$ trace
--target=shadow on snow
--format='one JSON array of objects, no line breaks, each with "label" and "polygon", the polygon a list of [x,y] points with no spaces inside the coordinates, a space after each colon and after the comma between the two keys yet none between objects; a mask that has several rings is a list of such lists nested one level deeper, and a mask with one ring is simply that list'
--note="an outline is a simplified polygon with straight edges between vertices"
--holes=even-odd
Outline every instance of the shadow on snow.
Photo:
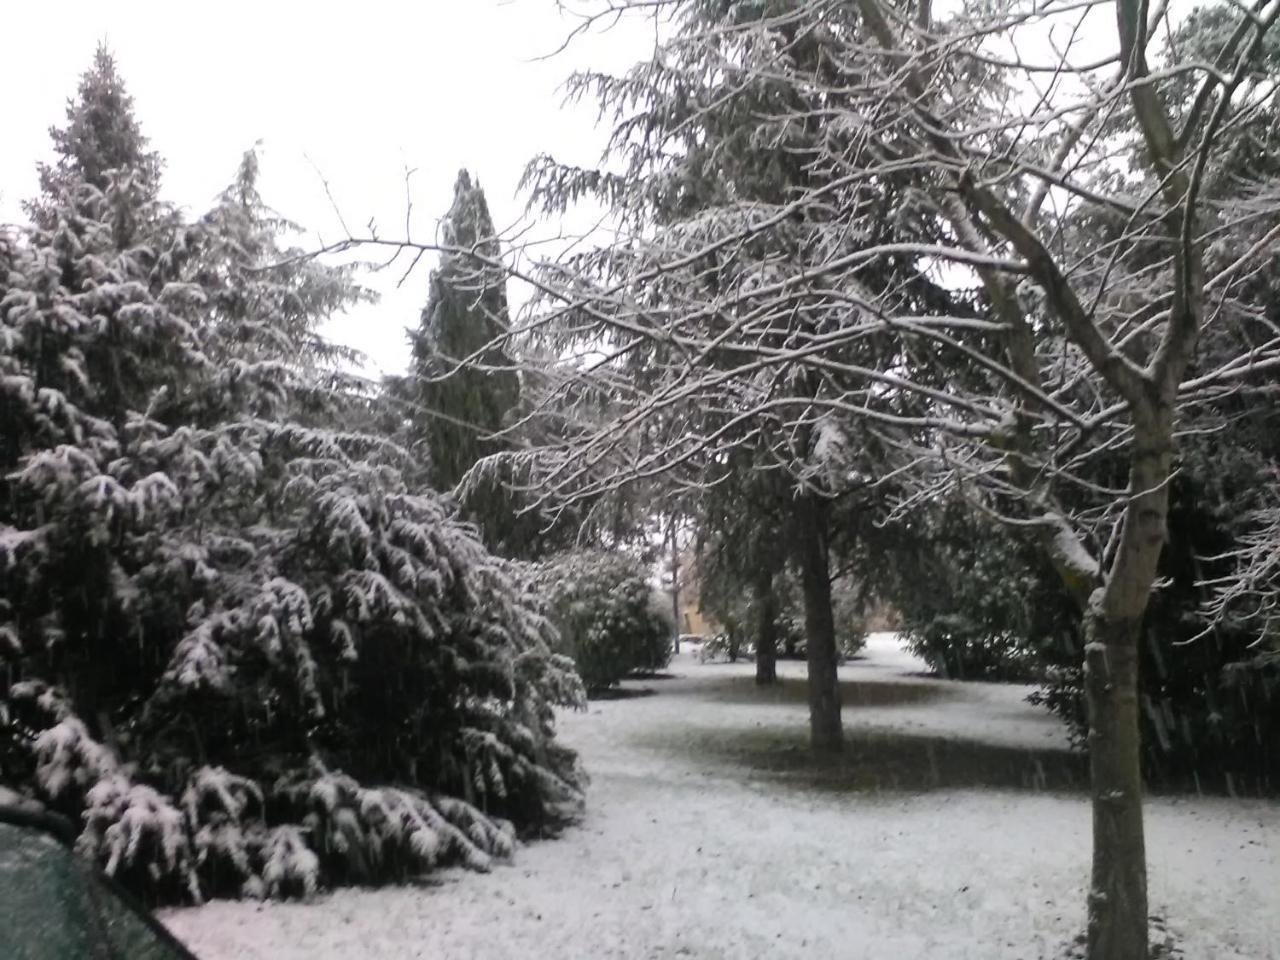
[{"label": "shadow on snow", "polygon": [[816,756],[808,747],[808,729],[757,726],[749,728],[700,728],[684,731],[681,736],[643,735],[636,741],[644,746],[674,752],[687,752],[692,761],[734,767],[750,778],[772,780],[797,789],[843,792],[919,792],[948,789],[992,788],[1036,791],[1075,792],[1087,789],[1087,760],[1078,753],[1048,750],[1039,751],[881,729],[846,728],[844,753],[834,757]]},{"label": "shadow on snow", "polygon": [[[956,695],[943,681],[901,681],[855,680],[842,678],[839,682],[842,703],[845,708],[877,708],[912,705],[950,699]],[[808,703],[808,686],[806,680],[788,679],[771,685],[757,686],[752,676],[731,676],[712,680],[676,693],[686,692],[696,694],[699,698],[737,704],[773,704],[802,705]]]}]

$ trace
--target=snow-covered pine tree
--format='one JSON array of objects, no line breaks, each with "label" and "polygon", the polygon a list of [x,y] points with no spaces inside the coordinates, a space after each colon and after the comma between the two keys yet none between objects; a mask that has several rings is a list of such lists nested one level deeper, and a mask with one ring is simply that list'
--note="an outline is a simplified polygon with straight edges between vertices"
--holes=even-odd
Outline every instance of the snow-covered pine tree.
[{"label": "snow-covered pine tree", "polygon": [[37,164],[41,194],[26,204],[28,215],[41,227],[52,227],[63,192],[87,183],[102,191],[107,189],[112,171],[129,170],[138,189],[149,199],[155,199],[158,194],[163,163],[158,154],[150,149],[133,112],[133,101],[117,71],[114,58],[105,44],[99,44],[91,66],[82,77],[76,97],[68,102],[65,127],[50,127],[50,133],[57,156],[54,162]]},{"label": "snow-covered pine tree", "polygon": [[[844,174],[824,159],[830,152],[857,151],[861,135],[826,123],[826,86],[844,83],[833,44],[858,25],[854,8],[836,3],[822,13],[822,30],[805,23],[809,6],[785,2],[726,3],[721,0],[692,0],[670,6],[672,29],[661,54],[618,76],[592,70],[569,78],[569,96],[595,100],[614,124],[607,151],[611,163],[592,169],[539,156],[525,172],[533,202],[554,215],[588,197],[607,206],[619,227],[611,244],[576,250],[543,274],[543,289],[565,289],[564,298],[548,297],[539,334],[550,357],[590,350],[611,358],[597,367],[614,396],[608,416],[572,424],[569,439],[543,449],[537,484],[570,498],[639,480],[675,491],[699,491],[694,503],[715,525],[716,499],[758,501],[771,521],[715,531],[762,593],[788,558],[797,570],[804,598],[812,747],[819,752],[839,752],[843,741],[832,594],[833,533],[841,528],[838,502],[850,492],[830,468],[833,448],[857,451],[864,471],[882,476],[896,468],[834,397],[849,388],[842,372],[785,366],[767,370],[747,357],[778,356],[814,339],[835,336],[851,316],[843,295],[809,294],[811,271],[827,261],[909,236],[900,214],[914,208],[891,176],[858,183],[855,213],[800,199],[835,189]],[[857,284],[914,312],[968,311],[908,255],[859,272]],[[824,355],[857,370],[877,362],[886,349],[879,337],[838,338]],[[766,311],[755,290],[799,290],[793,303],[739,342],[738,333]],[[795,83],[775,71],[780,63],[809,80]],[[687,378],[706,371],[705,394]],[[675,306],[692,298],[701,305],[685,314]],[[936,215],[917,217],[934,233]]]},{"label": "snow-covered pine tree", "polygon": [[354,364],[360,359],[354,351],[329,342],[316,332],[318,322],[358,302],[371,302],[372,294],[355,284],[356,265],[323,265],[296,247],[282,246],[282,239],[300,232],[300,228],[265,204],[258,187],[260,162],[256,149],[245,152],[231,184],[219,196],[214,208],[197,224],[201,240],[195,279],[209,295],[207,314],[211,335],[209,350],[224,365],[249,373],[235,362],[276,365],[296,376],[318,378],[316,383],[333,387],[337,364]]},{"label": "snow-covered pine tree", "polygon": [[[109,55],[101,50],[56,141],[57,191],[32,203],[33,228],[0,244],[0,429],[0,649],[8,677],[0,693],[0,777],[83,822],[80,847],[114,874],[156,898],[307,893],[324,883],[394,878],[454,859],[478,867],[510,852],[512,827],[541,827],[573,815],[582,799],[576,759],[554,741],[552,707],[580,701],[582,688],[567,661],[550,653],[551,629],[505,570],[435,494],[410,491],[397,468],[405,454],[379,437],[341,432],[326,421],[325,390],[341,403],[317,323],[359,294],[346,273],[290,258],[277,242],[283,225],[257,199],[252,156],[210,216],[190,225],[156,199],[158,159],[146,152]],[[92,155],[98,140],[74,133],[85,128],[133,132],[137,149]],[[127,116],[101,116],[104,102]],[[84,176],[102,169],[102,186]]]}]

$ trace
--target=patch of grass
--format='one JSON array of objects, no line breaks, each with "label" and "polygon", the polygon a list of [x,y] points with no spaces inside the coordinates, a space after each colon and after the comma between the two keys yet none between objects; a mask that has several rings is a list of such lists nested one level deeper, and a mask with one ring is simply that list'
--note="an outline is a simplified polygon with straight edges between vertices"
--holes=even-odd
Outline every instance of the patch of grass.
[{"label": "patch of grass", "polygon": [[[951,698],[956,694],[942,681],[914,681],[896,682],[841,679],[840,686],[842,703],[845,708],[902,706],[931,702]],[[763,686],[756,685],[752,676],[729,676],[702,683],[686,691],[702,698],[736,704],[806,704],[808,700],[808,683],[802,679],[786,679],[779,683]]]},{"label": "patch of grass", "polygon": [[679,738],[662,737],[642,738],[642,744],[656,749],[688,751],[698,762],[712,761],[739,769],[748,777],[762,777],[798,788],[847,792],[919,792],[942,789],[991,788],[1049,791],[1077,791],[1087,789],[1087,760],[1078,754],[1059,751],[1031,751],[970,741],[914,735],[892,730],[846,729],[844,753],[834,757],[816,756],[809,748],[806,728],[757,727],[742,729],[707,729],[687,731]]},{"label": "patch of grass", "polygon": [[588,691],[588,699],[594,701],[626,700],[656,695],[657,691],[651,688],[619,687],[613,687],[593,689]]}]

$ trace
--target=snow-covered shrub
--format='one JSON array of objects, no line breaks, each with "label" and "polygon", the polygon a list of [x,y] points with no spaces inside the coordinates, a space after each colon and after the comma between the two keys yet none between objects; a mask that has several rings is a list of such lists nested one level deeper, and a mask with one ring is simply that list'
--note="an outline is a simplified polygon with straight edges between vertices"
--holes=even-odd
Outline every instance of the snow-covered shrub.
[{"label": "snow-covered shrub", "polygon": [[[959,504],[920,513],[909,533],[919,538],[886,556],[886,565],[893,569],[892,600],[900,613],[907,646],[937,674],[956,679],[1032,682],[1042,675],[1050,646],[1059,643],[1077,617],[1053,570],[1034,549],[999,528],[966,513]],[[1068,663],[1077,663],[1077,650],[1069,647],[1063,651]]]},{"label": "snow-covered shrub", "polygon": [[740,634],[725,632],[718,632],[704,638],[698,648],[698,658],[700,663],[708,663],[720,661],[735,662],[741,658],[752,658],[755,654],[754,645],[748,640],[744,640]]},{"label": "snow-covered shrub", "polygon": [[444,499],[404,481],[404,453],[384,438],[340,427],[354,403],[315,328],[335,309],[359,296],[347,273],[298,258],[277,243],[282,224],[256,197],[252,156],[209,216],[190,224],[156,198],[159,165],[138,133],[109,57],[101,53],[70,110],[115,118],[61,144],[57,193],[40,198],[33,228],[0,241],[0,702],[0,778],[83,823],[79,849],[153,900],[213,895],[303,896],[328,883],[396,879],[450,861],[480,868],[511,853],[514,831],[546,829],[577,813],[583,781],[574,754],[554,741],[554,706],[580,703],[584,693],[568,659],[553,652],[556,634],[504,562],[490,555]]},{"label": "snow-covered shrub", "polygon": [[658,670],[667,665],[671,655],[672,623],[655,601],[647,573],[642,563],[622,553],[599,551],[578,551],[558,556],[531,569],[531,591],[541,599],[546,613],[559,632],[558,649],[572,658],[588,690],[604,690],[632,672]]},{"label": "snow-covered shrub", "polygon": [[857,655],[865,645],[867,636],[867,626],[864,611],[864,598],[857,585],[848,579],[838,578],[832,584],[832,610],[837,650],[841,659],[848,659]]},{"label": "snow-covered shrub", "polygon": [[656,673],[666,668],[670,663],[673,652],[672,638],[675,630],[675,622],[665,597],[651,590],[649,596],[650,627],[639,635],[636,651],[636,662],[633,673]]}]

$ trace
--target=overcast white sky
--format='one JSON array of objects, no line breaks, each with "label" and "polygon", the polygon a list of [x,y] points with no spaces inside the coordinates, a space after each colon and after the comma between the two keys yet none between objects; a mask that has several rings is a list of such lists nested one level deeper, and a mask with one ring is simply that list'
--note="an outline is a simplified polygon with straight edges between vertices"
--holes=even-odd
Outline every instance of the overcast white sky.
[{"label": "overcast white sky", "polygon": [[[499,228],[519,217],[524,204],[514,191],[526,161],[544,151],[573,162],[594,163],[604,142],[591,105],[561,110],[560,84],[575,67],[590,65],[618,72],[652,51],[652,29],[638,22],[581,39],[550,61],[536,59],[559,46],[575,22],[558,14],[554,0],[364,0],[360,3],[226,0],[200,4],[146,0],[10,0],[4,4],[4,47],[0,59],[0,89],[7,90],[0,155],[0,221],[18,221],[21,201],[36,191],[35,161],[49,156],[48,126],[63,122],[65,106],[100,39],[113,49],[145,132],[166,160],[165,197],[200,212],[232,177],[242,151],[263,140],[263,191],[270,204],[323,239],[338,239],[339,231],[316,168],[328,179],[345,218],[354,228],[374,217],[385,236],[404,232],[404,168],[417,168],[413,180],[416,231],[428,237],[449,204],[457,171],[464,165],[480,177]],[[408,358],[402,328],[415,324],[426,292],[427,263],[398,292],[386,274],[370,281],[385,294],[380,306],[362,309],[332,326],[329,335],[368,353],[378,369],[400,371]]]}]

